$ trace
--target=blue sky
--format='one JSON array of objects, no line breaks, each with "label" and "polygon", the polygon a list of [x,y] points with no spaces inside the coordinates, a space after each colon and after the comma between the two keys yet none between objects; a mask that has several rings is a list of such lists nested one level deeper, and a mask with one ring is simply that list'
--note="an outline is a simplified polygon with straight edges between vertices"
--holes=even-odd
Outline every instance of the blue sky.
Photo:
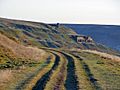
[{"label": "blue sky", "polygon": [[0,17],[3,17],[15,19],[19,19],[26,20],[43,22],[48,23],[57,23],[55,22],[64,23],[70,23],[95,24],[111,24],[120,25],[120,0],[0,0]]}]

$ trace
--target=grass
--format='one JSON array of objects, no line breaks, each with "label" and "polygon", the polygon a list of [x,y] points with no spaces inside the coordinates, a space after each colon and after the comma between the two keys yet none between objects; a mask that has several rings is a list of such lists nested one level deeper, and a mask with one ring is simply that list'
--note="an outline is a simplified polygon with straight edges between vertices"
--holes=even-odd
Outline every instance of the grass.
[{"label": "grass", "polygon": [[[55,60],[55,56],[51,54],[51,62],[47,65],[48,64],[45,65],[45,64],[41,66],[45,68],[41,68],[40,70],[36,71],[36,75],[28,81],[28,83],[24,86],[23,90],[32,90],[32,89],[40,78],[47,72],[50,70],[53,65]],[[45,67],[44,67],[44,66],[45,66]]]},{"label": "grass", "polygon": [[15,89],[16,86],[20,81],[25,80],[37,70],[39,70],[41,65],[43,65],[43,62],[45,62],[46,58],[49,57],[49,53],[44,51],[44,50],[39,49],[34,47],[26,47],[15,42],[5,36],[0,34],[0,89],[3,90],[11,90]]},{"label": "grass", "polygon": [[[19,68],[21,66],[26,65],[31,67],[37,64],[39,64],[40,61],[38,59],[38,61],[31,59],[21,57],[21,58],[16,56],[12,51],[12,50],[6,48],[0,45],[0,69],[14,68]],[[40,58],[43,59],[41,58],[46,58],[47,56],[47,55],[43,57]]]},{"label": "grass", "polygon": [[40,78],[37,82],[33,88],[35,90],[39,90],[37,89],[43,90],[45,88],[47,81],[49,81],[50,78],[53,73],[53,70],[56,70],[57,66],[58,67],[60,59],[60,57],[54,53],[55,57],[55,61],[51,69]]},{"label": "grass", "polygon": [[46,85],[45,90],[52,90],[56,89],[61,90],[65,90],[64,84],[66,77],[67,67],[66,69],[67,61],[66,59],[65,61],[65,57],[59,53],[56,53],[60,56],[60,60],[59,65],[55,71],[54,69],[52,76],[51,76],[49,81]]},{"label": "grass", "polygon": [[[47,57],[49,57],[50,53],[50,48],[46,53],[43,49],[39,49],[35,47],[30,47],[32,46],[36,46],[40,48],[43,48],[40,46],[44,46],[43,42],[39,42],[40,40],[53,41],[53,44],[55,44],[63,48],[61,48],[62,49],[66,48],[66,46],[70,49],[72,49],[68,47],[76,48],[77,46],[84,50],[85,46],[86,45],[78,44],[75,41],[73,44],[73,40],[67,35],[70,34],[76,34],[75,32],[68,28],[63,26],[61,26],[55,30],[55,27],[50,26],[46,24],[37,23],[21,21],[3,20],[2,20],[0,28],[0,89],[3,90],[11,90],[16,89],[16,85],[21,86],[23,85],[22,89],[29,90],[31,90],[37,82],[39,80],[47,73],[45,72],[51,71],[52,73],[46,80],[50,79],[50,80],[45,82],[45,85],[47,83],[45,89],[49,90],[54,89],[65,89],[64,83],[66,83],[66,79],[68,78],[68,83],[70,83],[69,81],[72,76],[72,80],[75,81],[75,85],[73,81],[71,85],[68,84],[68,88],[71,88],[70,85],[74,87],[79,86],[79,89],[86,90],[93,90],[95,85],[92,84],[95,83],[91,81],[91,77],[95,77],[94,78],[100,87],[105,90],[107,89],[109,90],[113,90],[120,89],[120,62],[117,57],[110,56],[106,54],[102,55],[97,55],[89,52],[78,52],[79,56],[85,57],[82,61],[81,59],[74,56],[75,55],[68,54],[74,61],[70,62],[69,66],[66,66],[69,61],[69,59],[67,63],[67,61],[63,55],[59,51],[61,51],[59,47],[58,51],[54,50],[56,49],[51,49],[51,51],[55,52],[60,56],[60,62],[55,69],[51,70],[51,69],[51,67],[55,65],[54,62],[55,57],[52,54],[52,58],[50,64],[46,64],[45,61]],[[113,51],[105,47],[96,45],[97,46],[87,45],[89,48],[96,49],[103,51]],[[67,77],[67,74],[71,76]],[[116,53],[112,52],[110,52],[114,54]],[[68,70],[68,67],[71,69]],[[45,44],[47,44],[46,41]],[[23,44],[25,45],[20,45]]]},{"label": "grass", "polygon": [[[31,72],[34,72],[35,68],[36,67],[23,67],[23,69],[12,69],[0,70],[2,73],[0,73],[0,75],[2,75],[4,71],[6,73],[6,77],[9,77],[9,79],[7,79],[4,77],[5,78],[0,77],[1,81],[0,83],[1,89],[2,90],[12,90],[16,87],[17,83],[19,83],[21,80],[26,79],[29,74],[31,74]],[[8,71],[11,73],[6,72]],[[10,76],[11,74],[11,78]]]},{"label": "grass", "polygon": [[79,53],[80,56],[85,57],[85,58],[84,62],[88,65],[90,70],[91,70],[91,72],[94,76],[97,81],[97,82],[103,90],[116,90],[120,89],[120,62],[118,62],[111,60],[107,58],[103,58],[99,55],[94,54],[85,52],[83,52]]},{"label": "grass", "polygon": [[[44,64],[45,60],[45,57],[43,61],[42,59],[39,63],[33,64],[35,65],[31,64],[30,66],[28,65],[23,65],[18,68],[10,68],[12,69],[9,68],[1,70],[0,71],[0,77],[1,75],[0,80],[0,84],[1,88],[0,89],[3,90],[13,90],[17,87],[15,86],[19,86],[21,83],[22,81],[24,83],[25,80],[30,80],[28,78],[34,75],[40,71],[42,67],[42,66],[46,65]],[[45,70],[47,70],[47,69],[43,69],[44,71],[45,74]],[[53,59],[51,63],[54,61]],[[51,65],[50,63],[49,67],[50,69],[50,65]],[[36,80],[35,78],[34,82]],[[33,85],[31,84],[30,84],[31,86]],[[55,57],[51,58],[52,59]],[[40,75],[42,75],[41,73]],[[21,88],[23,88],[22,86]]]},{"label": "grass", "polygon": [[[94,89],[91,84],[87,75],[84,69],[83,70],[83,65],[80,58],[78,58],[73,55],[68,54],[74,59],[75,67],[75,72],[77,77],[79,89],[82,90],[94,90]],[[72,54],[73,54],[73,53],[72,52]]]},{"label": "grass", "polygon": [[64,55],[68,61],[67,68],[67,77],[65,82],[65,86],[67,90],[76,90],[80,87],[78,87],[78,82],[77,78],[75,65],[74,60],[74,58],[70,55],[66,53],[64,53]]},{"label": "grass", "polygon": [[40,57],[44,57],[46,53],[44,50],[39,49],[36,47],[29,47],[31,46],[27,47],[26,47],[13,41],[5,36],[1,34],[0,35],[0,45],[1,45],[8,49],[12,51],[13,54],[17,57],[23,58],[24,60],[24,58],[31,59],[38,61],[40,58]]}]

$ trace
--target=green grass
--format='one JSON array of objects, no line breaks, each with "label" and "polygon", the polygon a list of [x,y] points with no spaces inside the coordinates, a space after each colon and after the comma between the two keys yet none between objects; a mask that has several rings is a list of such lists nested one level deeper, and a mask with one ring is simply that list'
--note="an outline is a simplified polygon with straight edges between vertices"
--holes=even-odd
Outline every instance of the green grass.
[{"label": "green grass", "polygon": [[78,58],[75,57],[73,53],[71,54],[73,55],[68,54],[74,59],[75,67],[75,73],[77,77],[79,89],[82,90],[94,90],[94,88],[91,84],[89,80],[89,77],[88,77],[86,72],[85,71],[83,67],[83,65],[82,61]]},{"label": "green grass", "polygon": [[52,75],[51,76],[49,81],[46,85],[45,90],[54,90],[57,86],[57,90],[59,88],[61,90],[65,90],[64,83],[66,78],[67,70],[67,66],[66,68],[67,64],[67,61],[64,56],[59,53],[55,53],[58,54],[60,57],[60,61],[58,67],[57,66],[56,70],[54,70]]},{"label": "green grass", "polygon": [[105,59],[101,57],[98,55],[93,54],[89,53],[85,53],[81,52],[82,53],[78,53],[82,56],[86,58],[85,59],[84,62],[88,65],[90,69],[92,74],[94,75],[95,79],[97,79],[97,81],[100,85],[100,87],[104,90],[116,90],[120,89],[120,62],[116,62],[108,59]]}]

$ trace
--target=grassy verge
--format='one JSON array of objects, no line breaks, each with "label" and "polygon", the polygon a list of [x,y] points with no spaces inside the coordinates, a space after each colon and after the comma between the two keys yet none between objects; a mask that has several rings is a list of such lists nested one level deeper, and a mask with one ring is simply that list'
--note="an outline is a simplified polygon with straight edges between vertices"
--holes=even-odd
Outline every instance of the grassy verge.
[{"label": "grassy verge", "polygon": [[1,82],[0,85],[1,90],[13,90],[17,87],[15,86],[19,84],[20,81],[21,83],[21,81],[26,79],[33,73],[31,72],[35,72],[36,68],[38,68],[40,64],[34,67],[30,67],[26,66],[21,69],[10,69],[0,70],[0,74],[1,78],[0,76],[1,81],[0,82]]},{"label": "grassy verge", "polygon": [[85,52],[81,52],[78,54],[85,58],[84,62],[86,63],[91,71],[91,72],[94,76],[97,81],[97,83],[99,83],[101,88],[104,90],[116,90],[120,89],[120,62],[118,62],[111,60],[108,58],[104,58],[98,55],[90,53]]},{"label": "grassy verge", "polygon": [[74,53],[72,53],[70,54],[69,55],[73,58],[75,65],[75,71],[77,78],[78,82],[78,86],[80,90],[94,90],[94,89],[91,84],[87,75],[83,67],[83,65],[81,61],[83,59],[73,56],[75,55],[71,55],[72,54]]}]

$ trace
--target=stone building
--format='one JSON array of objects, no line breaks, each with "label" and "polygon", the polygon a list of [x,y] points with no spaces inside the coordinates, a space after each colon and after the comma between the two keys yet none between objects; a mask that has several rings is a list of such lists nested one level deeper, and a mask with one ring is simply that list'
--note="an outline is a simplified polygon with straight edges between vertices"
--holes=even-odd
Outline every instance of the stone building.
[{"label": "stone building", "polygon": [[74,35],[68,35],[78,43],[93,43],[94,42],[92,38],[89,36],[82,35],[76,34]]}]

